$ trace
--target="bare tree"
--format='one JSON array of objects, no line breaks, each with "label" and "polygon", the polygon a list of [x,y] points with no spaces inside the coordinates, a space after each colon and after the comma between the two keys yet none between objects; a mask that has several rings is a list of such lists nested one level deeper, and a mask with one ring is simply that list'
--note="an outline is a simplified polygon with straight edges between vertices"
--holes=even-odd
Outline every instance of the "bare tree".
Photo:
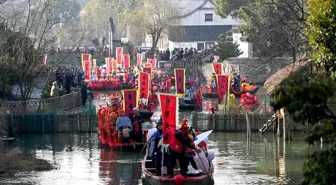
[{"label": "bare tree", "polygon": [[[0,76],[4,75],[8,75],[12,77],[10,85],[18,84],[22,100],[25,101],[30,98],[32,92],[36,84],[34,79],[49,72],[45,66],[41,66],[40,62],[42,58],[50,49],[52,47],[56,45],[60,46],[61,44],[60,40],[68,33],[70,32],[71,28],[64,29],[59,25],[64,24],[68,21],[69,14],[68,10],[64,10],[63,4],[68,2],[70,0],[14,0],[5,2],[0,5],[0,22],[2,22],[0,38],[0,50],[1,56],[0,65],[8,67],[8,73],[2,73]],[[72,47],[69,51],[77,47],[86,34],[83,32],[76,32],[76,35],[72,35]],[[55,62],[53,68],[64,62],[65,58],[62,58]]]},{"label": "bare tree", "polygon": [[153,55],[158,42],[160,38],[163,33],[168,33],[168,29],[173,25],[178,23],[178,13],[177,2],[173,1],[157,0],[145,0],[138,4],[136,9],[131,12],[127,12],[128,16],[125,20],[132,25],[137,29],[141,29],[144,33],[150,35],[152,44],[151,49],[151,54]]}]

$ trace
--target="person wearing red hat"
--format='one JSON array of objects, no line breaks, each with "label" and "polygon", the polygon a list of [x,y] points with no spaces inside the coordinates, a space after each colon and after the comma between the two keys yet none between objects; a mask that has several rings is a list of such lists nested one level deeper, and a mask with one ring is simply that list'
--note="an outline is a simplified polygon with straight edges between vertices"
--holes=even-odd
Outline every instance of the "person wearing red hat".
[{"label": "person wearing red hat", "polygon": [[185,159],[186,150],[189,149],[195,149],[195,144],[189,141],[188,138],[189,128],[187,124],[187,120],[184,120],[184,121],[179,130],[177,130],[172,141],[170,142],[169,147],[169,159],[168,172],[168,176],[173,179],[174,173],[174,168],[176,164],[176,160],[178,160],[180,165],[180,171],[181,175],[186,176],[187,174],[187,167]]}]

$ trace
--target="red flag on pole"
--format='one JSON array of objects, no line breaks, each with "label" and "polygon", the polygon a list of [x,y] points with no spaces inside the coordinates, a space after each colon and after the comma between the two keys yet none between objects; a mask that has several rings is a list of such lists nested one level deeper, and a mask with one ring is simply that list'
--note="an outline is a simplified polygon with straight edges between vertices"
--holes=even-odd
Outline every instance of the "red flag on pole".
[{"label": "red flag on pole", "polygon": [[140,66],[142,65],[142,54],[141,53],[137,53],[137,65]]},{"label": "red flag on pole", "polygon": [[159,97],[162,114],[162,132],[164,137],[167,133],[168,135],[167,139],[165,139],[163,140],[163,144],[169,144],[172,140],[173,139],[176,128],[176,127],[178,120],[178,113],[177,115],[178,109],[178,99],[176,96],[167,94],[160,94]]},{"label": "red flag on pole", "polygon": [[123,54],[123,66],[127,71],[130,67],[130,55],[126,54]]},{"label": "red flag on pole", "polygon": [[137,90],[135,89],[132,89],[128,90],[122,90],[123,100],[123,109],[125,112],[127,116],[128,116],[132,115],[133,111],[134,108],[138,107],[137,92]]},{"label": "red flag on pole", "polygon": [[150,87],[150,74],[144,72],[140,72],[139,88],[140,90],[140,99],[148,99]]},{"label": "red flag on pole", "polygon": [[213,63],[213,69],[214,73],[218,75],[221,74],[222,74],[222,64],[220,63]]},{"label": "red flag on pole", "polygon": [[217,83],[218,99],[218,103],[221,103],[224,98],[226,93],[229,91],[229,76],[223,75],[217,75]]}]

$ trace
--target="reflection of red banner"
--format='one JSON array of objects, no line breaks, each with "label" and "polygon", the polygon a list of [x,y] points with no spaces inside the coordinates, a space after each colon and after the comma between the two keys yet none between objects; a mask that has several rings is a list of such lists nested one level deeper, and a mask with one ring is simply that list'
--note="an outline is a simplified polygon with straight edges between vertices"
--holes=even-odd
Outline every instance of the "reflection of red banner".
[{"label": "reflection of red banner", "polygon": [[175,133],[178,116],[177,112],[178,110],[178,99],[176,96],[167,94],[160,94],[159,96],[162,114],[162,130],[164,137],[167,133],[168,135],[168,139],[163,141],[163,144],[169,144],[173,138]]},{"label": "reflection of red banner", "polygon": [[144,72],[140,72],[140,79],[139,84],[140,82],[139,86],[140,92],[140,99],[147,99],[149,95],[149,86],[150,78],[150,74]]},{"label": "reflection of red banner", "polygon": [[226,93],[228,92],[229,88],[228,89],[229,85],[229,76],[223,75],[217,75],[217,83],[218,99],[218,103],[221,103]]},{"label": "reflection of red banner", "polygon": [[142,54],[141,53],[137,53],[137,65],[141,66],[142,64]]},{"label": "reflection of red banner", "polygon": [[151,74],[151,70],[152,72],[151,68],[147,67],[144,67],[143,70],[143,72],[150,74]]},{"label": "reflection of red banner", "polygon": [[136,89],[132,89],[130,90],[122,90],[123,100],[123,108],[128,117],[129,116],[133,113],[133,109],[136,107],[138,107],[137,92],[137,90]]},{"label": "reflection of red banner", "polygon": [[122,61],[123,47],[117,47],[116,50],[116,55],[117,63],[118,65],[122,65]]},{"label": "reflection of red banner", "polygon": [[156,66],[156,60],[154,59],[147,59],[147,64],[150,64],[152,68],[155,68]]},{"label": "reflection of red banner", "polygon": [[82,53],[81,58],[82,69],[85,70],[85,65],[84,61],[91,61],[91,54],[83,54]]},{"label": "reflection of red banner", "polygon": [[90,70],[90,61],[89,60],[85,60],[84,63],[85,78],[86,80],[90,80],[91,76],[90,73],[91,75]]},{"label": "reflection of red banner", "polygon": [[214,73],[218,75],[222,74],[222,64],[220,63],[213,63],[213,69]]},{"label": "reflection of red banner", "polygon": [[175,78],[176,90],[176,94],[180,96],[184,96],[186,93],[186,88],[185,86],[186,84],[185,69],[174,69],[175,73]]},{"label": "reflection of red banner", "polygon": [[124,54],[122,55],[123,61],[123,69],[124,67],[127,71],[130,67],[130,55],[126,54]]}]

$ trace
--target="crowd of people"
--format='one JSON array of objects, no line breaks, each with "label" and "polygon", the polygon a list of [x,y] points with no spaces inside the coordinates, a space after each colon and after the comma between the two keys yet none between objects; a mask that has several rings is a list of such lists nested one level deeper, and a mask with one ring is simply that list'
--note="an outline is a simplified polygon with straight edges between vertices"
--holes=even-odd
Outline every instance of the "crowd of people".
[{"label": "crowd of people", "polygon": [[171,52],[169,48],[167,50],[163,51],[155,51],[154,56],[155,59],[160,60],[172,60],[176,61],[184,59],[192,56],[198,53],[198,51],[194,48],[190,47],[192,48],[174,48]]}]

